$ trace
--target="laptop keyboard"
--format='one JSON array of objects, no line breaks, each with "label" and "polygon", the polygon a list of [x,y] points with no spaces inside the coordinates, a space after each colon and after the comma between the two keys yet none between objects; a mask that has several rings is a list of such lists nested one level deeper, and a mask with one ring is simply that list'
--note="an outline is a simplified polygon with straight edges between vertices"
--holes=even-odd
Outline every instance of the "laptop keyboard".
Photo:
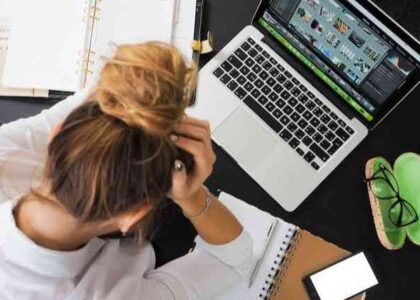
[{"label": "laptop keyboard", "polygon": [[317,170],[331,158],[350,138],[354,134],[354,130],[334,113],[325,103],[314,95],[309,89],[281,65],[252,38],[248,38],[242,45],[219,66],[214,70],[213,74],[253,111],[312,167]]}]

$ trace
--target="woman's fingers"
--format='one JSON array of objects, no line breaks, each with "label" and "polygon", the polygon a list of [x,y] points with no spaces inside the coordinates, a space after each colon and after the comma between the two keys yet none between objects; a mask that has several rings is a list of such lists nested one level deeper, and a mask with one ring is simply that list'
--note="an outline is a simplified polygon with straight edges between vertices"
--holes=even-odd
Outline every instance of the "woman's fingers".
[{"label": "woman's fingers", "polygon": [[210,134],[211,134],[211,130],[209,122],[204,120],[197,119],[193,117],[187,116],[189,115],[184,115],[180,123],[188,124],[206,129],[206,131]]},{"label": "woman's fingers", "polygon": [[188,124],[182,123],[176,128],[176,133],[196,140],[201,141],[205,143],[207,147],[211,148],[211,137],[207,131],[206,129],[192,125]]}]

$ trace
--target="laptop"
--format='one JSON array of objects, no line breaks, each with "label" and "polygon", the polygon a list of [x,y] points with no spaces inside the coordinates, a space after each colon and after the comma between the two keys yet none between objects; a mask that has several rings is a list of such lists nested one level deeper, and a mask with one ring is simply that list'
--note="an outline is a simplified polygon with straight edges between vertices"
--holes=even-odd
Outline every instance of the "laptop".
[{"label": "laptop", "polygon": [[251,177],[287,211],[294,211],[305,199],[362,141],[420,82],[420,43],[372,2],[359,0],[261,0],[251,23],[232,40],[200,71],[197,94],[197,104],[187,112],[196,117],[209,120],[212,130],[213,140],[225,150]]}]

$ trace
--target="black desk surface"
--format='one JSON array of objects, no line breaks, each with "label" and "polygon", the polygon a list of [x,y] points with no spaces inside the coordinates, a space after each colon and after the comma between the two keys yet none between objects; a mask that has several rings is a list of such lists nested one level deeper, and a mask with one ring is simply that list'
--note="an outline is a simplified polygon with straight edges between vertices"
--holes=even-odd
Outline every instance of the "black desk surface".
[{"label": "black desk surface", "polygon": [[[377,238],[373,223],[365,185],[363,181],[364,165],[369,158],[380,155],[392,161],[402,153],[410,151],[420,152],[420,140],[416,132],[420,107],[420,88],[409,96],[407,100],[380,125],[324,182],[294,213],[287,213],[273,200],[243,171],[228,157],[217,148],[218,160],[214,174],[207,184],[214,190],[221,189],[308,230],[351,251],[366,249],[370,251],[378,261],[384,277],[382,284],[368,293],[368,299],[419,299],[417,287],[419,275],[415,270],[420,264],[420,248],[407,241],[403,249],[391,252],[382,247]],[[233,38],[249,22],[257,5],[257,0],[208,0],[205,23],[215,35],[217,51]],[[171,228],[164,231],[157,240],[156,250],[161,263],[186,252],[193,235],[192,227],[181,217],[177,216],[171,223]],[[377,0],[378,4],[400,22],[418,38],[420,38],[420,10],[417,1],[403,0],[396,1],[388,0]],[[37,100],[24,100],[2,99],[0,103],[0,122],[4,123],[22,117],[33,115],[53,103]]]}]

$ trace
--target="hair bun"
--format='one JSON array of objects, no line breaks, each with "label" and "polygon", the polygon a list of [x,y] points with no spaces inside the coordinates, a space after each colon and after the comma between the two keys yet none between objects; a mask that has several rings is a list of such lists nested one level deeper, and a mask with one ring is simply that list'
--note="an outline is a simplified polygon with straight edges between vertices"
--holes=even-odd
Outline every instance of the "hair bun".
[{"label": "hair bun", "polygon": [[187,67],[179,51],[174,47],[163,43],[151,42],[143,44],[118,46],[115,56],[107,61],[101,73],[98,84],[90,99],[97,102],[104,113],[119,119],[129,126],[140,128],[150,134],[160,136],[168,135],[174,128],[179,121],[190,102],[191,94],[195,87],[196,79],[196,66]]}]

